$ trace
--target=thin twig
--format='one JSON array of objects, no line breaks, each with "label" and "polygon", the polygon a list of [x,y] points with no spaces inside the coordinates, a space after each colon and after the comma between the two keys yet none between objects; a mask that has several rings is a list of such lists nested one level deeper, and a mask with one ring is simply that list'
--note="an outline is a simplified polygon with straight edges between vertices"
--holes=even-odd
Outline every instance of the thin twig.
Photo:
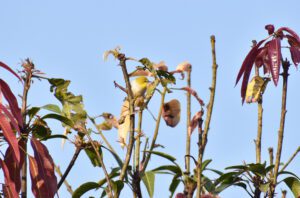
[{"label": "thin twig", "polygon": [[95,145],[95,144],[85,127],[82,127],[82,130],[84,133],[88,138],[88,139],[92,146],[96,154],[98,160],[102,168],[105,175],[106,180],[108,185],[108,190],[107,194],[109,198],[113,198],[114,196],[113,197],[113,192],[112,183],[108,173],[106,169],[105,165],[101,156],[100,155],[98,145]]},{"label": "thin twig", "polygon": [[[189,127],[191,119],[191,95],[188,91],[187,93],[187,120],[186,127],[187,131],[186,140],[186,156],[190,156],[190,149],[191,137],[189,133]],[[192,70],[191,66],[187,72],[187,87],[191,88],[191,68]],[[190,172],[190,159],[191,158],[187,157],[185,159],[186,171],[188,175]]]},{"label": "thin twig", "polygon": [[57,190],[59,190],[59,188],[60,188],[62,184],[65,180],[73,166],[80,153],[80,152],[82,149],[82,147],[80,146],[76,146],[76,149],[72,158],[66,170],[63,175],[62,175],[60,180],[57,185]]},{"label": "thin twig", "polygon": [[[66,187],[68,192],[70,192],[71,196],[73,193],[73,191],[71,186],[65,178],[64,183]],[[64,175],[62,173],[59,166],[55,165],[55,170],[57,174],[61,177]]]},{"label": "thin twig", "polygon": [[111,145],[107,140],[105,136],[103,134],[101,130],[99,130],[95,121],[95,119],[89,116],[88,117],[95,127],[103,140],[108,148],[114,153],[117,155],[116,151],[115,151]]},{"label": "thin twig", "polygon": [[281,172],[285,170],[286,168],[292,161],[300,151],[300,147],[297,148],[297,149],[290,158],[284,165],[279,172]]},{"label": "thin twig", "polygon": [[[156,140],[157,138],[160,124],[162,112],[164,103],[165,97],[167,91],[167,87],[164,87],[161,97],[161,100],[159,112],[157,118],[156,124],[152,141],[150,147],[150,149],[148,150],[152,151],[154,149]],[[145,171],[151,156],[151,153],[149,153],[146,156],[145,161],[144,161],[141,169],[143,170],[140,172],[144,172]]]},{"label": "thin twig", "polygon": [[[207,137],[210,125],[211,118],[213,109],[215,94],[216,89],[217,69],[218,66],[216,62],[215,40],[215,36],[212,35],[211,37],[212,57],[212,83],[210,89],[210,99],[207,107],[207,111],[204,129],[201,142],[199,142],[201,151],[202,152],[197,155],[199,155],[198,160],[198,175],[200,174],[201,176],[201,167],[199,167],[199,164],[202,164],[202,160],[206,145],[207,141]],[[201,180],[198,180],[197,183],[197,198],[200,198],[201,196]]]}]

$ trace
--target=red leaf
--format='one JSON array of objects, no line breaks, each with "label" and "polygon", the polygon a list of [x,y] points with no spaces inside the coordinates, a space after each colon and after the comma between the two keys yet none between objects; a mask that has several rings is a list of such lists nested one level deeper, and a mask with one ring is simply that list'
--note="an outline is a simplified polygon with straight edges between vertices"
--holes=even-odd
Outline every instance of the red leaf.
[{"label": "red leaf", "polygon": [[188,133],[190,137],[191,135],[194,130],[198,125],[200,118],[201,120],[204,112],[202,111],[200,111],[196,113],[193,117],[190,123],[189,122]]},{"label": "red leaf", "polygon": [[201,106],[204,106],[204,102],[203,101],[198,95],[196,91],[189,87],[182,87],[184,88],[180,88],[180,90],[184,90],[188,92],[192,95],[194,96]]},{"label": "red leaf", "polygon": [[258,51],[258,55],[256,57],[255,61],[255,65],[256,67],[260,67],[262,66],[264,62],[263,60],[267,53],[267,48],[265,47],[261,47],[263,48],[259,48]]},{"label": "red leaf", "polygon": [[31,179],[32,186],[31,188],[33,193],[36,198],[41,198],[50,196],[46,193],[49,192],[45,189],[47,189],[45,180],[42,180],[40,175],[39,173],[38,166],[36,160],[32,156],[28,156],[29,158],[29,167]]},{"label": "red leaf", "polygon": [[22,128],[23,124],[21,112],[20,108],[18,107],[18,103],[16,98],[9,87],[6,82],[1,79],[0,80],[0,85],[1,91],[3,94],[5,98],[8,102],[12,113]]},{"label": "red leaf", "polygon": [[275,38],[269,42],[268,49],[268,57],[270,61],[270,66],[271,72],[275,86],[277,86],[279,78],[280,67],[281,61],[281,45],[280,38]]},{"label": "red leaf", "polygon": [[1,102],[0,105],[0,110],[2,110],[6,116],[10,119],[11,123],[15,129],[16,131],[20,133],[20,129],[13,116],[8,110]]},{"label": "red leaf", "polygon": [[252,48],[244,60],[239,72],[236,80],[236,84],[237,84],[242,76],[243,76],[242,86],[241,87],[241,91],[242,103],[244,103],[246,92],[250,74],[252,69],[252,67],[259,52],[260,51],[259,48],[263,43],[266,39],[262,40],[257,44],[257,45]]},{"label": "red leaf", "polygon": [[[57,191],[57,180],[54,171],[54,164],[52,158],[49,153],[47,148],[39,141],[33,138],[31,140],[31,144],[34,152],[34,156],[36,161],[38,173],[39,176],[41,181],[38,182],[43,182],[43,185],[40,187],[43,187],[42,191],[48,196],[42,196],[44,197],[50,197],[48,198],[54,197],[54,196]],[[37,187],[39,188],[39,184]]]},{"label": "red leaf", "polygon": [[290,34],[300,43],[300,38],[297,33],[290,29],[291,28],[286,27],[282,27],[278,29],[277,32],[284,31],[288,32]]},{"label": "red leaf", "polygon": [[[19,194],[21,187],[21,177],[20,172],[21,174],[21,168],[23,164],[25,157],[25,153],[21,151],[20,163],[17,163],[15,159],[14,159],[12,147],[10,145],[5,153],[4,162],[9,168],[9,175],[11,180],[14,181],[16,190]],[[19,146],[22,148],[24,148],[24,141],[22,140],[19,141]]]},{"label": "red leaf", "polygon": [[270,24],[268,25],[267,26],[266,24],[265,29],[268,30],[268,34],[270,35],[274,33],[274,28],[275,30],[274,25]]},{"label": "red leaf", "polygon": [[300,48],[292,46],[291,45],[290,50],[292,60],[296,67],[297,67],[297,66],[300,62]]},{"label": "red leaf", "polygon": [[19,75],[14,72],[9,66],[4,63],[0,61],[0,66],[7,70],[17,77],[21,82],[22,80],[19,76]]},{"label": "red leaf", "polygon": [[4,173],[5,186],[6,186],[5,190],[4,190],[6,194],[5,197],[11,198],[15,198],[19,197],[17,190],[16,192],[16,187],[14,181],[12,180],[11,179],[9,170],[6,164],[0,159],[0,165]]},{"label": "red leaf", "polygon": [[10,124],[7,119],[3,114],[0,114],[0,126],[3,132],[3,134],[5,138],[8,143],[12,148],[14,155],[15,159],[19,164],[20,160],[20,154],[19,150],[18,143],[17,139],[12,129]]}]

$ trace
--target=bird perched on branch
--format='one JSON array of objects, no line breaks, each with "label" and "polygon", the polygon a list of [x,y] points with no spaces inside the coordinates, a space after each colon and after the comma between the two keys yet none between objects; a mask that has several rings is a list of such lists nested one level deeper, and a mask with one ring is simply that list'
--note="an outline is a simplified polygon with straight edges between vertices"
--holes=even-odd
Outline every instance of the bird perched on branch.
[{"label": "bird perched on branch", "polygon": [[[130,129],[128,128],[130,127],[129,104],[128,100],[125,100],[122,106],[120,118],[123,119],[123,123],[119,125],[118,134],[119,141],[123,149],[126,144],[126,141],[128,133]],[[131,83],[131,87],[133,94],[134,100],[138,100],[138,98],[144,98],[141,96],[144,96],[145,92],[146,92],[149,81],[145,76],[140,76],[130,82]]]}]

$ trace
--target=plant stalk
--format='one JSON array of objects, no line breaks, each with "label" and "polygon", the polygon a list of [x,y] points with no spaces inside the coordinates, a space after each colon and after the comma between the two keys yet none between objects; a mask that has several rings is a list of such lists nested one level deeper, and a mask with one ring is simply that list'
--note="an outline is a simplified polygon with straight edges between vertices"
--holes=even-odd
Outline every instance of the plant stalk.
[{"label": "plant stalk", "polygon": [[281,169],[280,172],[285,170],[286,168],[292,161],[297,155],[300,151],[300,147],[297,148],[297,149],[290,158],[284,165]]},{"label": "plant stalk", "polygon": [[[70,185],[67,181],[65,178],[64,183],[66,187],[68,192],[72,195],[73,193],[72,187]],[[62,171],[61,173],[60,167],[55,165],[55,170],[57,174],[61,177],[63,176]]]},{"label": "plant stalk", "polygon": [[[27,108],[27,103],[28,93],[31,86],[34,64],[28,59],[26,59],[24,63],[22,65],[24,69],[25,77],[24,75],[25,80],[22,97],[22,105],[21,112],[22,116],[23,126],[21,130],[22,135],[22,139],[24,142],[24,146],[23,151],[26,156],[27,152],[27,148],[28,134],[29,133],[28,128],[26,121],[26,116],[27,116],[26,112]],[[24,163],[23,163],[21,171],[21,197],[23,198],[27,198],[27,157],[25,157]],[[27,68],[24,67],[26,66]]]},{"label": "plant stalk", "polygon": [[[150,149],[148,150],[152,151],[154,149],[156,140],[157,138],[160,124],[162,112],[164,103],[165,97],[167,91],[167,87],[164,87],[163,91],[161,95],[161,100],[160,107],[157,119],[154,133],[153,137],[150,147]],[[144,160],[143,164],[141,168],[143,170],[140,172],[144,172],[145,171],[151,156],[151,153],[148,153],[145,158],[145,162]]]},{"label": "plant stalk", "polygon": [[[188,91],[187,94],[187,122],[186,127],[187,131],[186,140],[186,156],[189,156],[190,154],[190,148],[191,138],[189,132],[189,127],[191,119],[191,95]],[[191,88],[191,66],[190,68],[187,72],[187,87]],[[190,159],[189,157],[185,157],[186,163],[185,161],[186,169],[186,173],[189,174],[190,174]]]},{"label": "plant stalk", "polygon": [[[211,118],[213,109],[215,94],[216,86],[217,72],[217,68],[218,66],[216,62],[215,40],[215,36],[213,34],[211,37],[212,57],[212,83],[210,89],[210,99],[207,107],[207,111],[204,129],[202,136],[201,142],[198,143],[199,148],[198,159],[198,165],[197,169],[198,177],[200,174],[200,178],[201,178],[201,172],[202,172],[201,168],[199,164],[202,164],[202,160],[205,149],[207,142],[207,138],[210,125]],[[200,179],[198,179],[197,184],[197,198],[201,198],[201,179]]]},{"label": "plant stalk", "polygon": [[287,110],[286,109],[287,88],[288,84],[288,71],[290,64],[287,60],[286,60],[282,62],[283,70],[282,76],[283,78],[282,97],[281,114],[280,125],[278,133],[278,140],[276,156],[275,163],[274,172],[273,187],[271,192],[271,196],[274,197],[275,190],[277,183],[277,179],[280,162],[282,150],[283,140],[284,134],[285,118]]},{"label": "plant stalk", "polygon": [[[130,161],[134,143],[134,129],[135,123],[134,104],[134,99],[132,90],[126,65],[126,58],[124,54],[119,54],[118,57],[119,62],[120,60],[120,65],[122,69],[123,75],[126,85],[127,94],[127,98],[129,102],[129,106],[130,124],[130,130],[129,141],[125,158],[121,172],[119,178],[122,182],[123,181],[126,175],[127,169]],[[115,194],[115,198],[118,198],[119,196],[119,192],[116,192]]]}]

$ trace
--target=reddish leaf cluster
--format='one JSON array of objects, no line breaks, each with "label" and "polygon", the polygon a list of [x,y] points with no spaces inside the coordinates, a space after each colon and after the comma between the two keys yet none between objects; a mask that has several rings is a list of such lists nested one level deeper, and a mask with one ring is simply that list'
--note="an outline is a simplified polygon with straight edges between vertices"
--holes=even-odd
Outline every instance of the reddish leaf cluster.
[{"label": "reddish leaf cluster", "polygon": [[[20,108],[19,108],[17,100],[15,96],[6,82],[0,79],[0,96],[4,96],[8,104],[7,106],[3,104],[2,99],[0,99],[0,129],[8,146],[4,156],[4,160],[0,159],[0,165],[4,175],[4,181],[3,192],[6,197],[12,198],[19,197],[19,193],[21,188],[21,169],[26,157],[25,149],[26,141],[20,137],[20,140],[17,139],[17,134],[27,133],[24,129],[23,125],[24,125]],[[56,177],[54,173],[54,163],[46,147],[38,140],[32,138],[31,142],[34,151],[35,157],[29,156],[30,168],[32,179],[32,190],[35,197],[54,197],[57,190],[57,184]],[[17,77],[20,81],[22,79],[8,66],[0,61],[0,66],[7,70]]]},{"label": "reddish leaf cluster", "polygon": [[250,51],[247,55],[243,62],[239,72],[236,81],[236,85],[243,75],[241,90],[242,103],[244,102],[247,88],[247,86],[253,65],[255,64],[256,67],[264,67],[264,73],[271,73],[274,84],[277,86],[279,78],[281,61],[282,58],[281,53],[281,41],[286,38],[288,42],[292,60],[296,67],[300,62],[300,39],[298,35],[292,30],[286,27],[282,27],[275,31],[273,30],[275,29],[273,25],[266,25],[265,28],[268,32],[270,36],[267,38],[262,40],[255,45]]}]

